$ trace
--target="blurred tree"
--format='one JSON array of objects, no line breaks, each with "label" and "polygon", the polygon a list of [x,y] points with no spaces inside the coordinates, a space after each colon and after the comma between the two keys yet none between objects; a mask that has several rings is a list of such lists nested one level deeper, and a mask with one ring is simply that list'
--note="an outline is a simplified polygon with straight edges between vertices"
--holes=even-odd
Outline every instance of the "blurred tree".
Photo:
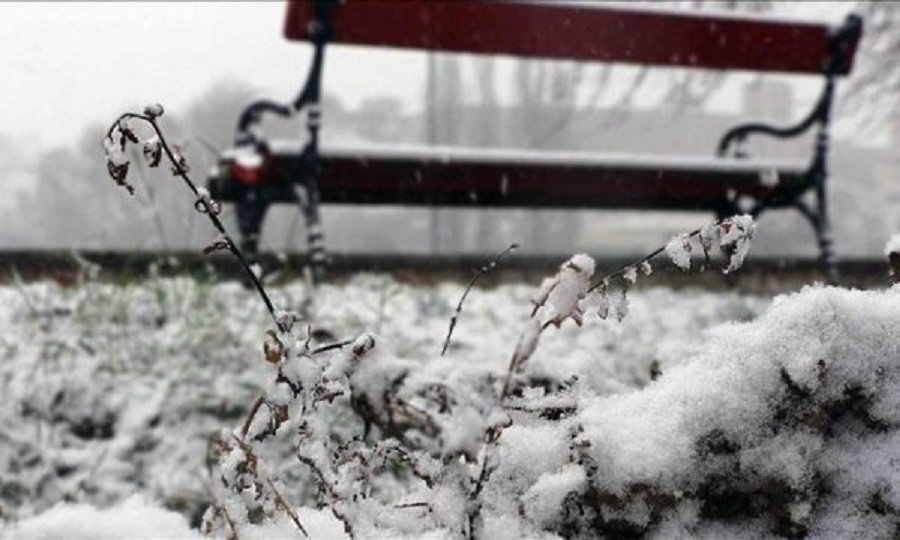
[{"label": "blurred tree", "polygon": [[96,125],[86,129],[76,147],[57,149],[44,153],[39,160],[36,173],[36,180],[31,190],[22,192],[17,201],[19,219],[27,224],[29,245],[45,248],[87,247],[94,248],[108,247],[112,241],[117,247],[143,247],[147,245],[147,216],[141,212],[136,212],[124,191],[115,187],[109,178],[102,155],[101,143],[104,131],[102,126]]},{"label": "blurred tree", "polygon": [[[429,145],[455,145],[472,146],[462,139],[461,118],[463,110],[463,87],[461,65],[461,59],[453,55],[430,53],[428,60],[428,77],[426,91],[426,140]],[[431,251],[441,250],[455,252],[465,249],[467,228],[462,212],[455,209],[430,209]]]},{"label": "blurred tree", "polygon": [[360,104],[354,115],[359,135],[366,139],[374,141],[397,141],[402,138],[400,119],[402,112],[402,103],[398,98],[391,96],[374,96],[365,98]]},{"label": "blurred tree", "polygon": [[211,86],[193,101],[184,114],[178,115],[180,124],[188,137],[199,139],[219,151],[232,145],[237,119],[242,109],[256,96],[257,90],[252,86],[238,80],[223,80]]},{"label": "blurred tree", "polygon": [[895,126],[900,120],[900,3],[887,1],[866,1],[857,3],[855,11],[861,14],[864,20],[864,31],[853,75],[848,82],[842,103],[845,113],[856,116],[865,126],[880,129],[886,128],[896,130]]}]

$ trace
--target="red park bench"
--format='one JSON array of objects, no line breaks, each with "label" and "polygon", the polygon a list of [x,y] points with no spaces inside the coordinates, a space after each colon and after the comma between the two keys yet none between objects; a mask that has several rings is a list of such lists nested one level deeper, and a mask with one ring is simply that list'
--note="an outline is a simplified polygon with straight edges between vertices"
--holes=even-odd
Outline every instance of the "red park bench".
[{"label": "red park bench", "polygon": [[[862,28],[861,18],[851,14],[840,27],[746,17],[515,0],[310,0],[288,2],[285,37],[313,43],[312,63],[303,88],[293,103],[258,101],[248,106],[239,118],[235,148],[225,152],[209,183],[212,197],[236,203],[239,228],[246,249],[254,253],[265,210],[273,203],[301,203],[306,218],[310,256],[316,276],[320,277],[326,258],[319,214],[320,203],[375,205],[433,205],[459,207],[501,207],[687,210],[711,212],[720,217],[744,211],[756,215],[769,208],[795,207],[811,224],[817,237],[822,263],[833,277],[834,263],[826,196],[829,129],[836,77],[849,74]],[[321,86],[326,47],[332,44],[417,49],[549,59],[814,75],[824,78],[824,88],[811,112],[796,125],[780,127],[759,123],[742,124],[724,133],[714,156],[672,159],[642,155],[605,155],[601,153],[545,152],[428,147],[319,148]],[[810,160],[799,164],[749,159],[738,147],[750,135],[791,138],[814,128],[817,132]],[[305,110],[308,136],[301,144],[286,145],[265,140],[258,128],[262,115],[292,116]]]}]

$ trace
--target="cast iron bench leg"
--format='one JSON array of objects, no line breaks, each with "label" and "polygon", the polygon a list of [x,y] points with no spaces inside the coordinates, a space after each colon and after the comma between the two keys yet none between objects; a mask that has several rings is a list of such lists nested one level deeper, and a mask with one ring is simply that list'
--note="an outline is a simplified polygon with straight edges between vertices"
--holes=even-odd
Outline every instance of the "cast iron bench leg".
[{"label": "cast iron bench leg", "polygon": [[238,226],[241,238],[240,248],[251,262],[255,262],[258,258],[258,245],[261,227],[267,208],[268,202],[257,189],[244,187],[235,187],[235,197]]},{"label": "cast iron bench leg", "polygon": [[816,134],[815,151],[813,170],[815,186],[817,221],[816,233],[820,251],[820,261],[828,283],[833,285],[838,283],[839,277],[833,250],[833,239],[827,203],[827,190],[829,138],[831,107],[834,90],[834,75],[829,73],[826,77],[826,82],[824,94],[825,105],[821,113],[820,128]]},{"label": "cast iron bench leg", "polygon": [[303,206],[307,232],[307,242],[313,283],[318,284],[323,280],[327,261],[327,255],[324,240],[324,234],[321,224],[319,205],[320,200],[317,179],[313,177],[306,182],[306,200]]}]

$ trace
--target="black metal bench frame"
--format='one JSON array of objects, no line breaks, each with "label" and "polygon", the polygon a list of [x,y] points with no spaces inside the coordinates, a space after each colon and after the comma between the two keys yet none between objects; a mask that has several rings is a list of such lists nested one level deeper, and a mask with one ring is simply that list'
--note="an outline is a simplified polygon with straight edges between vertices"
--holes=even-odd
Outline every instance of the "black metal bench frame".
[{"label": "black metal bench frame", "polygon": [[[252,103],[241,114],[237,128],[236,145],[255,148],[260,154],[272,156],[267,142],[256,129],[265,114],[288,117],[305,111],[308,139],[301,153],[279,161],[274,181],[258,186],[248,186],[236,181],[226,173],[210,180],[213,196],[222,200],[236,202],[239,228],[247,250],[254,254],[262,221],[269,205],[278,202],[297,202],[303,210],[306,222],[310,257],[315,280],[321,278],[327,260],[319,210],[324,189],[320,180],[322,168],[319,140],[321,121],[320,100],[326,46],[334,40],[333,15],[337,5],[333,0],[305,0],[313,9],[314,17],[305,28],[305,36],[313,45],[312,61],[301,92],[289,105],[267,100]],[[718,157],[747,157],[740,145],[751,136],[762,135],[786,139],[817,129],[811,161],[804,174],[762,192],[750,194],[751,204],[746,206],[747,193],[731,193],[701,207],[676,202],[669,207],[684,205],[687,210],[711,210],[721,217],[744,212],[757,216],[769,208],[795,208],[809,221],[817,237],[822,265],[830,281],[837,279],[827,200],[829,133],[836,77],[849,73],[856,46],[862,32],[862,20],[851,14],[842,25],[832,30],[828,38],[830,51],[820,67],[825,84],[813,110],[796,125],[781,127],[756,122],[740,125],[724,133],[718,146]],[[419,204],[463,204],[451,198],[445,200],[425,194],[421,196],[401,196],[389,190],[368,194],[361,201],[340,190],[330,194],[326,188],[324,202]],[[680,61],[682,65],[701,67],[715,66],[716,61],[714,53],[708,60]],[[367,157],[362,168],[349,168],[357,174],[372,172],[372,157]],[[600,207],[604,205],[560,203],[558,207]],[[538,203],[530,205],[527,200],[503,204],[515,206],[548,206]],[[386,162],[386,175],[398,162]],[[664,63],[678,64],[678,58]],[[812,192],[812,202],[804,197]],[[531,5],[525,4],[519,8],[530,9]],[[642,208],[639,203],[627,207]],[[614,200],[608,207],[617,206]]]}]

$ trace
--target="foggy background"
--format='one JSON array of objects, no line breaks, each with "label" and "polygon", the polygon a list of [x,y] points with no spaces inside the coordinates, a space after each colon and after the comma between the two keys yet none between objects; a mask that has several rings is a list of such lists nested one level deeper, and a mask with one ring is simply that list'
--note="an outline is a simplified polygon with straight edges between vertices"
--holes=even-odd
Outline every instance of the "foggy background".
[{"label": "foggy background", "polygon": [[[139,188],[136,198],[129,198],[107,178],[101,141],[106,124],[122,112],[157,100],[167,108],[163,123],[188,158],[195,180],[204,180],[217,152],[230,146],[238,113],[250,100],[261,97],[290,101],[304,81],[312,47],[282,39],[283,2],[245,3],[0,4],[0,70],[5,76],[0,92],[0,249],[199,249],[214,236],[180,181],[156,170],[134,167],[131,178]],[[721,134],[737,123],[761,118],[781,125],[798,120],[811,110],[821,86],[821,78],[535,61],[330,46],[326,55],[323,146],[366,142],[562,150],[712,157]],[[673,8],[759,12],[763,15],[837,23],[852,9],[867,17],[862,46],[852,77],[840,79],[831,159],[830,198],[838,257],[880,256],[886,239],[900,228],[900,129],[897,116],[900,9],[894,3],[684,3],[667,4]],[[479,210],[326,206],[323,213],[327,247],[336,252],[447,253],[492,253],[517,240],[525,253],[564,254],[584,250],[598,256],[647,251],[678,231],[707,222],[712,216],[701,213]],[[812,230],[796,211],[764,213],[754,251],[758,254],[808,256],[816,254]],[[295,207],[283,206],[269,212],[261,245],[264,251],[305,251],[303,223]],[[751,139],[747,147],[752,156],[809,160],[812,138],[786,140]],[[265,132],[280,139],[305,136],[299,121],[266,121]],[[234,229],[233,208],[227,208],[224,221]]]}]

